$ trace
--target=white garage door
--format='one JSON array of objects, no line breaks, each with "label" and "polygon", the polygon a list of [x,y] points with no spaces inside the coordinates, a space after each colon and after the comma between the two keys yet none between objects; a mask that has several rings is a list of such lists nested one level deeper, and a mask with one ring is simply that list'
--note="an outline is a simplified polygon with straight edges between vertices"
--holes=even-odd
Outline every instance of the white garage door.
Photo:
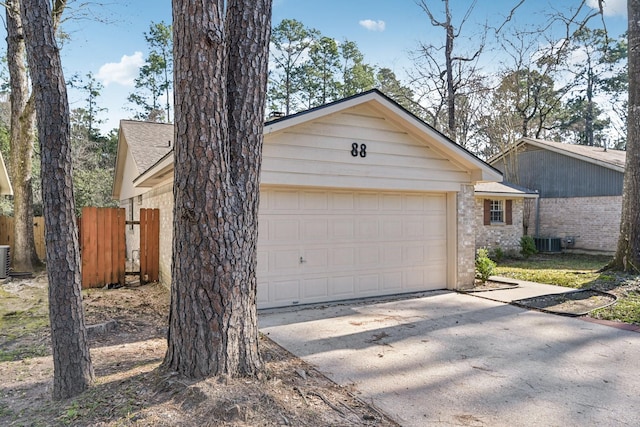
[{"label": "white garage door", "polygon": [[436,194],[330,190],[263,189],[261,193],[258,250],[258,308],[264,308],[321,302],[446,288],[446,195]]}]

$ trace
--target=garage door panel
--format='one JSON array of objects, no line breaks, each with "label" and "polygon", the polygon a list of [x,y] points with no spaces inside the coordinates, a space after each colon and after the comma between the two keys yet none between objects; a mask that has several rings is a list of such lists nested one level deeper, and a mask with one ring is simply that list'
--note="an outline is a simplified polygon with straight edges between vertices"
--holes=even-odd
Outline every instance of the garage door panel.
[{"label": "garage door panel", "polygon": [[398,244],[391,244],[389,245],[385,245],[383,249],[383,264],[388,266],[397,267],[401,267],[403,263],[403,249],[402,245]]},{"label": "garage door panel", "polygon": [[325,300],[330,296],[328,278],[324,277],[320,278],[305,279],[303,282],[303,297],[305,301],[314,300]]},{"label": "garage door panel", "polygon": [[303,192],[303,209],[311,211],[327,211],[329,207],[329,197],[327,193],[309,192]]},{"label": "garage door panel", "polygon": [[404,222],[404,232],[403,236],[406,238],[418,239],[422,240],[426,238],[425,232],[425,228],[424,219],[410,219]]},{"label": "garage door panel", "polygon": [[256,271],[258,276],[263,276],[269,272],[269,252],[265,250],[257,250],[257,266]]},{"label": "garage door panel", "polygon": [[341,276],[331,277],[329,280],[329,287],[331,295],[340,298],[347,298],[355,296],[355,278],[351,275],[347,276]]},{"label": "garage door panel", "polygon": [[377,194],[363,193],[356,193],[355,202],[355,209],[360,212],[375,211],[379,210],[379,198]]},{"label": "garage door panel", "polygon": [[360,240],[374,240],[379,238],[378,230],[379,230],[377,218],[365,218],[367,217],[359,219],[357,226],[357,231],[356,238]]},{"label": "garage door panel", "polygon": [[270,252],[270,272],[277,274],[282,274],[286,273],[290,270],[294,270],[297,272],[300,262],[300,256],[299,251],[296,247],[295,249],[275,249]]},{"label": "garage door panel", "polygon": [[423,224],[425,225],[424,237],[430,240],[439,239],[446,239],[446,221],[440,219],[438,218],[428,217],[423,220]]},{"label": "garage door panel", "polygon": [[269,207],[274,210],[279,210],[284,211],[291,210],[298,211],[300,207],[299,198],[299,192],[294,190],[272,190],[271,195],[268,199],[270,203]]},{"label": "garage door panel", "polygon": [[300,240],[299,223],[295,218],[283,218],[269,221],[268,228],[270,232],[269,236],[269,240],[273,242],[296,242]]},{"label": "garage door panel", "polygon": [[382,197],[382,210],[387,211],[397,212],[402,211],[402,199],[403,199],[402,195],[398,195],[384,194]]},{"label": "garage door panel", "polygon": [[270,298],[277,303],[284,303],[288,305],[298,303],[300,300],[300,280],[285,280],[283,281],[274,281],[270,283]]},{"label": "garage door panel", "polygon": [[423,269],[418,269],[414,270],[410,270],[406,271],[406,290],[412,290],[417,289],[424,285],[425,281],[425,275]]},{"label": "garage door panel", "polygon": [[398,292],[402,291],[403,280],[402,277],[403,276],[402,271],[394,271],[392,272],[387,272],[383,273],[382,278],[383,276],[382,288],[384,291],[391,292],[393,291]]},{"label": "garage door panel", "polygon": [[321,240],[325,241],[328,239],[329,223],[327,219],[306,219],[302,221],[302,240],[305,241]]},{"label": "garage door panel", "polygon": [[423,266],[427,261],[424,245],[414,245],[403,248],[403,258],[405,262],[404,264],[408,266],[418,265]]},{"label": "garage door panel", "polygon": [[331,202],[331,209],[335,211],[353,211],[355,205],[354,196],[353,192],[334,192],[330,194]]},{"label": "garage door panel", "polygon": [[330,251],[331,265],[338,267],[345,267],[352,268],[355,263],[355,249],[352,247],[338,247],[334,248]]},{"label": "garage door panel", "polygon": [[355,233],[355,220],[351,218],[336,218],[331,221],[331,233],[330,237],[333,242],[337,242],[346,240],[349,241],[353,240]]},{"label": "garage door panel", "polygon": [[357,267],[373,267],[378,266],[380,261],[379,253],[379,249],[376,245],[376,247],[361,247],[357,248]]},{"label": "garage door panel", "polygon": [[379,290],[379,274],[370,274],[368,275],[362,275],[358,277],[358,294],[364,296],[377,295]]},{"label": "garage door panel", "polygon": [[386,218],[386,217],[382,219],[382,237],[386,240],[390,240],[397,239],[403,236],[403,222],[401,219],[391,218]]},{"label": "garage door panel", "polygon": [[263,190],[260,211],[260,232],[258,246],[258,307],[273,307],[442,288],[446,287],[447,244],[446,239],[446,196],[412,193],[306,190]]},{"label": "garage door panel", "polygon": [[315,268],[319,268],[326,269],[329,265],[329,248],[319,248],[317,249],[305,249],[302,256],[304,261],[302,267],[306,270]]},{"label": "garage door panel", "polygon": [[425,206],[428,204],[424,197],[420,195],[408,195],[404,197],[404,210],[412,212],[425,212]]},{"label": "garage door panel", "polygon": [[257,287],[256,302],[259,307],[267,307],[273,305],[269,296],[269,281],[263,281],[257,280]]}]

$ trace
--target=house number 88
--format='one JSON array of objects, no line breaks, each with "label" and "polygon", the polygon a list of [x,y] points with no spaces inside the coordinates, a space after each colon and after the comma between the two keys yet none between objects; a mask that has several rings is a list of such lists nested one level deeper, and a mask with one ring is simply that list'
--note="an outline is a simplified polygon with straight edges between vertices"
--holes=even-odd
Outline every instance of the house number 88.
[{"label": "house number 88", "polygon": [[358,144],[354,142],[352,145],[351,154],[353,157],[357,157],[358,155],[363,158],[366,157],[366,144],[360,144],[358,147]]}]

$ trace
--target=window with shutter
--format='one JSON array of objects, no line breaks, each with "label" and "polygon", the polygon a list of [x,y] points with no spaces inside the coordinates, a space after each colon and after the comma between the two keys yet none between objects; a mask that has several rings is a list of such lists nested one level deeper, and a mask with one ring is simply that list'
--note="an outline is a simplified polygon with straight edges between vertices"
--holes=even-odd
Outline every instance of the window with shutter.
[{"label": "window with shutter", "polygon": [[483,204],[484,212],[484,225],[499,224],[513,225],[512,216],[513,205],[512,200],[493,200],[485,199]]}]

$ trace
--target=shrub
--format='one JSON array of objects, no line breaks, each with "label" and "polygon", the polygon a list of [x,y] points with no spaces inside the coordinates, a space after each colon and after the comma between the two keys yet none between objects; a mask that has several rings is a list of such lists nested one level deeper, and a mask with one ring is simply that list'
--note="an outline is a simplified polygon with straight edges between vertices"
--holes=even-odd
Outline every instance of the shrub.
[{"label": "shrub", "polygon": [[538,252],[536,248],[534,239],[530,236],[522,236],[520,240],[521,251],[519,252],[526,258],[527,258],[531,255],[535,254]]},{"label": "shrub", "polygon": [[497,264],[489,258],[487,249],[482,248],[477,250],[475,264],[476,273],[476,277],[485,282],[486,282],[493,273],[493,272]]},{"label": "shrub", "polygon": [[497,247],[492,250],[492,253],[490,257],[494,262],[498,263],[504,259],[506,255],[504,251],[499,247]]}]

